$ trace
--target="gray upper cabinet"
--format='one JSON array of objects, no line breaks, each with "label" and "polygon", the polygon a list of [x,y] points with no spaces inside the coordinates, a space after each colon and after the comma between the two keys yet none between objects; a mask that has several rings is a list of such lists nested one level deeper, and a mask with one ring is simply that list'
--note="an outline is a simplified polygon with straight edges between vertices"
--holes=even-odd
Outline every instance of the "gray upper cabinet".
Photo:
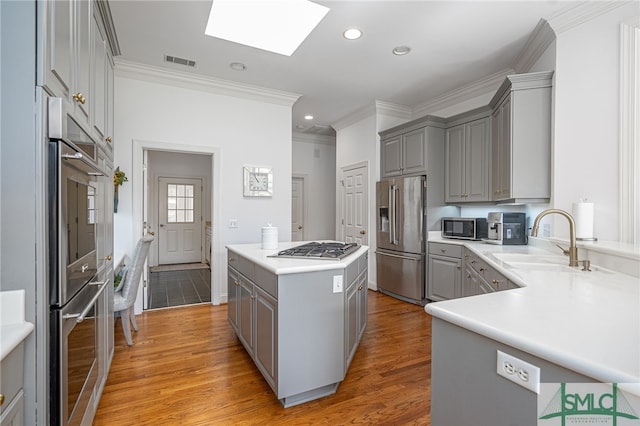
[{"label": "gray upper cabinet", "polygon": [[442,140],[441,131],[445,126],[444,120],[438,117],[427,116],[381,132],[379,133],[381,142],[381,177],[385,178],[406,175],[420,175],[427,174],[428,154],[428,145],[436,140]]},{"label": "gray upper cabinet", "polygon": [[445,201],[451,203],[491,201],[489,190],[491,125],[489,107],[484,107],[449,118],[446,132],[445,159],[446,176],[445,181]]},{"label": "gray upper cabinet", "polygon": [[539,72],[535,73],[511,75],[507,77],[490,102],[492,110],[492,130],[491,155],[492,167],[491,180],[492,200],[498,202],[548,202],[550,198],[551,158],[551,112],[552,72]]},{"label": "gray upper cabinet", "polygon": [[112,159],[113,111],[113,64],[112,55],[120,54],[116,39],[108,3],[81,0],[57,1],[38,2],[39,16],[43,30],[38,39],[39,55],[44,59],[40,63],[37,77],[39,85],[45,88],[50,96],[60,97],[69,104],[72,117],[85,131],[93,137],[107,154]]}]

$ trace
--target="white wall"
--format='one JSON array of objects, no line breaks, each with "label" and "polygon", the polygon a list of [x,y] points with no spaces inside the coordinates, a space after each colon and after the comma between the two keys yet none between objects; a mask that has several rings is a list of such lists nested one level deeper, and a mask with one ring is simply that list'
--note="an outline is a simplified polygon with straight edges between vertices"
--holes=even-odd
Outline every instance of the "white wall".
[{"label": "white wall", "polygon": [[[368,268],[369,272],[369,288],[377,289],[376,260],[373,251],[377,246],[376,238],[375,193],[376,183],[380,178],[380,140],[378,132],[409,121],[411,117],[384,113],[385,108],[374,107],[360,119],[343,127],[336,127],[336,205],[340,208],[341,191],[338,185],[341,177],[341,169],[347,166],[366,161],[368,165],[369,173],[368,227],[368,244],[371,249]],[[339,238],[340,226],[337,222],[340,216],[339,211],[336,216],[336,238]]]},{"label": "white wall", "polygon": [[[117,64],[115,84],[115,154],[114,165],[133,177],[132,169],[141,168],[142,164],[132,164],[132,158],[137,155],[132,149],[141,140],[169,146],[178,152],[183,147],[192,152],[202,146],[202,152],[214,152],[213,169],[213,263],[218,274],[214,274],[213,299],[215,304],[218,291],[222,301],[226,300],[226,244],[259,242],[261,227],[270,222],[280,230],[279,237],[281,241],[290,241],[291,201],[291,170],[292,146],[291,123],[291,101],[287,106],[284,101],[271,103],[246,97],[225,96],[195,83],[184,84],[184,77],[174,85],[169,77],[165,78],[159,73],[138,77],[135,70],[121,69]],[[127,253],[131,256],[137,238],[136,231],[141,226],[133,216],[134,206],[132,195],[141,183],[130,180],[120,188],[119,210],[114,219],[115,249],[116,256]],[[268,166],[273,168],[274,194],[271,198],[243,198],[243,165]],[[230,229],[227,225],[231,219],[238,220],[238,229]]]},{"label": "white wall", "polygon": [[[595,203],[594,235],[601,240],[617,240],[619,216],[618,183],[619,105],[619,39],[620,23],[627,18],[638,15],[638,2],[630,3],[556,35],[555,116],[553,158],[553,206],[570,211],[573,203],[584,197]],[[553,223],[553,235],[558,236],[568,236],[568,229],[563,218],[556,218]]]},{"label": "white wall", "polygon": [[292,174],[304,177],[306,186],[305,198],[306,210],[306,220],[304,224],[304,240],[311,240],[334,239],[336,234],[336,191],[335,187],[336,165],[336,146],[334,137],[319,136],[294,133],[293,137]]}]

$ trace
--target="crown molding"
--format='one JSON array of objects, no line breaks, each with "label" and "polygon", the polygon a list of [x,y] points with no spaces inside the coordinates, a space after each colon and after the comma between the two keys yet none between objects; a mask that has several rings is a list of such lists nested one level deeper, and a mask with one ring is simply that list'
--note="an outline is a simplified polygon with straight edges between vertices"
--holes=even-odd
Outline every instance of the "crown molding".
[{"label": "crown molding", "polygon": [[413,116],[418,117],[429,114],[430,112],[446,108],[460,103],[467,100],[496,90],[503,82],[507,75],[516,73],[513,69],[507,68],[490,75],[482,79],[460,87],[441,95],[413,108]]},{"label": "crown molding", "polygon": [[332,127],[337,131],[356,123],[362,120],[378,114],[382,114],[408,120],[412,119],[412,109],[407,106],[376,100],[374,102],[366,106],[351,113],[332,124]]},{"label": "crown molding", "polygon": [[226,80],[162,68],[161,68],[115,58],[115,75],[118,77],[134,79],[147,82],[152,82],[189,89],[242,98],[291,107],[301,95],[293,93],[249,85]]},{"label": "crown molding", "polygon": [[334,123],[330,125],[337,131],[341,130],[366,118],[373,116],[376,112],[375,103],[371,103],[362,108],[355,111],[345,116]]},{"label": "crown molding", "polygon": [[628,4],[635,3],[635,1],[622,1],[614,0],[612,1],[586,1],[571,5],[561,10],[557,13],[547,19],[551,27],[555,33],[557,35],[573,28],[579,25],[589,21],[614,9]]},{"label": "crown molding", "polygon": [[375,105],[376,113],[394,117],[403,119],[410,120],[412,116],[412,108],[407,106],[380,101],[375,100]]},{"label": "crown molding", "polygon": [[331,146],[335,147],[336,143],[336,138],[332,136],[322,135],[312,135],[306,134],[299,132],[292,132],[292,139],[294,143],[304,143],[319,144]]},{"label": "crown molding", "polygon": [[547,49],[555,40],[555,34],[547,21],[541,18],[537,25],[527,40],[523,48],[516,59],[513,67],[516,73],[526,73],[532,68],[535,63],[544,53]]}]

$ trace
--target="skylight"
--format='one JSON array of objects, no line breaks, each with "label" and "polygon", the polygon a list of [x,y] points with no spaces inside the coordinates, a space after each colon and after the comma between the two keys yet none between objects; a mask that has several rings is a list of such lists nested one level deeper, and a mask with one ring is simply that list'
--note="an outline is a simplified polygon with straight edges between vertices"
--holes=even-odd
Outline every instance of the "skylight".
[{"label": "skylight", "polygon": [[327,7],[305,0],[214,0],[211,9],[205,32],[206,35],[289,56],[294,52],[329,11]]}]

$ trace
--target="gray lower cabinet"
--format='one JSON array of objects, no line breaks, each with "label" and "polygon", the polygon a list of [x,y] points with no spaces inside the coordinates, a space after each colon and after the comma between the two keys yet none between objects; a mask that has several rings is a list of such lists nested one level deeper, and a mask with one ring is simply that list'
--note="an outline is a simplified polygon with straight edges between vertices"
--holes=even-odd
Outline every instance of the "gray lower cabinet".
[{"label": "gray lower cabinet", "polygon": [[489,191],[490,171],[491,125],[490,108],[484,107],[448,119],[449,126],[446,131],[445,146],[445,165],[446,169],[445,182],[445,201],[451,203],[491,201],[491,195]]},{"label": "gray lower cabinet", "polygon": [[432,301],[441,301],[460,297],[462,289],[461,288],[462,246],[442,243],[434,243],[430,242],[428,245],[429,254],[428,259],[429,264],[428,275],[427,298]]},{"label": "gray lower cabinet", "polygon": [[24,342],[20,342],[0,363],[0,394],[3,398],[3,402],[0,405],[0,426],[20,426],[24,425],[24,394],[23,390],[24,380]]},{"label": "gray lower cabinet", "polygon": [[468,289],[468,294],[463,294],[463,296],[469,296],[477,294],[488,293],[516,288],[519,287],[509,280],[494,268],[484,261],[470,250],[466,248],[464,249],[465,273],[463,280],[463,288]]},{"label": "gray lower cabinet", "polygon": [[[334,393],[344,377],[365,329],[367,312],[367,253],[354,260],[346,270],[342,269],[275,275],[241,255],[229,250],[228,261],[228,321],[263,376],[284,406],[289,407]],[[333,278],[341,274],[347,284],[344,292],[333,292]]]}]

